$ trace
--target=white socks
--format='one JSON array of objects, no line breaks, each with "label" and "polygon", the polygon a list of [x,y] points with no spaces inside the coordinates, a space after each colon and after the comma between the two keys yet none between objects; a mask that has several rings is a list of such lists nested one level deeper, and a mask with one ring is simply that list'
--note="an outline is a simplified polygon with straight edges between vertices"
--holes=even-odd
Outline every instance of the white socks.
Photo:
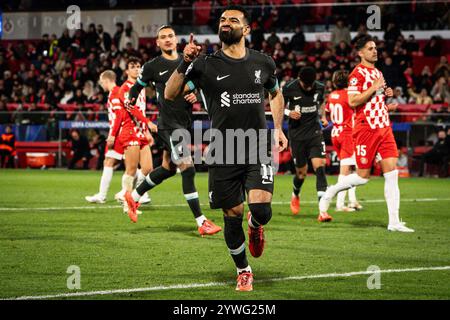
[{"label": "white socks", "polygon": [[113,175],[113,167],[106,167],[106,165],[103,169],[103,172],[101,178],[99,192],[100,197],[104,199],[106,198],[107,194]]},{"label": "white socks", "polygon": [[136,175],[136,179],[135,186],[136,187],[141,184],[142,181],[145,180],[145,176],[142,172],[141,169],[137,169]]},{"label": "white socks", "polygon": [[338,192],[349,189],[355,186],[362,185],[366,184],[370,179],[365,179],[359,176],[355,172],[343,178],[334,185],[328,187],[326,192],[319,203],[320,212],[327,212],[329,208],[330,201],[335,197]]},{"label": "white socks", "polygon": [[133,189],[134,177],[126,174],[124,174],[122,178],[122,188],[127,191],[131,192]]},{"label": "white socks", "polygon": [[370,179],[365,179],[361,177],[355,173],[345,176],[336,184],[329,187],[325,195],[327,198],[331,200],[338,192],[345,190],[347,190],[355,186],[362,185],[366,184],[369,180]]},{"label": "white socks", "polygon": [[385,183],[384,192],[388,210],[389,220],[389,225],[396,225],[400,223],[399,217],[400,197],[400,191],[398,185],[398,171],[396,170],[384,173]]},{"label": "white socks", "polygon": [[133,199],[135,202],[139,202],[139,201],[141,197],[138,193],[136,189],[134,189],[131,194]]},{"label": "white socks", "polygon": [[[336,207],[336,208],[340,208],[340,209],[344,207],[345,205],[345,199],[347,191],[345,190],[343,191],[342,191],[337,194]],[[340,174],[338,177],[338,183],[341,182],[342,182],[342,180],[345,176]]]},{"label": "white socks", "polygon": [[204,221],[207,220],[205,216],[203,215],[200,216],[196,218],[195,219],[199,228],[200,227],[202,226]]},{"label": "white socks", "polygon": [[246,266],[248,267],[242,269],[238,268],[237,269],[237,273],[238,275],[243,272],[247,272],[252,273],[252,270],[250,266]]},{"label": "white socks", "polygon": [[357,202],[356,195],[356,187],[353,187],[348,190],[349,202],[351,203],[355,203]]}]

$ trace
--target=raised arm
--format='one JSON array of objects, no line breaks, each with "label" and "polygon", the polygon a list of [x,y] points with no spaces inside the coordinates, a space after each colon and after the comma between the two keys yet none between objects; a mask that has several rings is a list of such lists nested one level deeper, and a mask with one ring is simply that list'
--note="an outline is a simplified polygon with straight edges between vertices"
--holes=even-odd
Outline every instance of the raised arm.
[{"label": "raised arm", "polygon": [[201,48],[194,43],[194,38],[191,32],[189,42],[184,49],[183,54],[183,59],[177,69],[173,72],[166,85],[164,93],[164,98],[167,100],[175,100],[176,97],[183,93],[185,93],[191,89],[188,85],[185,85],[185,74],[189,67],[196,57],[200,54]]}]

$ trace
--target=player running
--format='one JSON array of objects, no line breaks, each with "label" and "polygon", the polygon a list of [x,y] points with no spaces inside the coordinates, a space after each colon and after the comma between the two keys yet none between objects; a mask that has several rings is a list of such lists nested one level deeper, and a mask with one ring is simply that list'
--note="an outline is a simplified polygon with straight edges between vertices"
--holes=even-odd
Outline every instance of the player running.
[{"label": "player running", "polygon": [[388,111],[396,108],[396,104],[385,105],[385,97],[394,96],[391,88],[386,87],[385,81],[381,72],[375,66],[377,59],[377,53],[376,44],[370,36],[365,36],[357,41],[356,48],[361,59],[361,63],[353,70],[349,77],[348,97],[350,107],[357,109],[353,133],[355,141],[357,172],[344,177],[340,182],[328,188],[325,194],[320,201],[320,211],[326,213],[329,208],[330,202],[337,193],[355,186],[366,184],[369,180],[371,167],[376,157],[380,159],[381,167],[385,180],[384,192],[388,210],[389,220],[388,231],[414,232],[414,230],[406,227],[400,220],[399,216],[400,198],[400,193],[398,185],[398,173],[396,166],[398,155],[397,147],[390,123]]},{"label": "player running", "polygon": [[[197,101],[195,94],[191,93],[183,97],[178,97],[175,101],[165,100],[164,95],[165,85],[170,76],[181,62],[182,57],[177,51],[178,40],[172,27],[164,25],[158,29],[156,43],[162,52],[160,56],[144,64],[140,77],[131,89],[129,97],[129,105],[133,106],[139,92],[146,86],[151,84],[155,87],[159,106],[158,135],[162,142],[164,148],[162,165],[151,172],[137,187],[132,193],[132,197],[128,204],[130,217],[134,217],[136,209],[135,202],[139,201],[144,193],[176,174],[177,166],[180,170],[182,178],[182,190],[197,223],[200,235],[213,235],[222,229],[206,218],[201,209],[197,190],[195,184],[195,169],[191,156],[177,159],[177,153],[174,147],[180,141],[173,141],[171,137],[174,130],[179,129],[190,130],[192,123],[192,103]],[[186,149],[189,142],[183,139]]]},{"label": "player running", "polygon": [[[98,193],[92,196],[86,196],[85,200],[91,203],[98,203],[102,204],[105,203],[108,191],[112,180],[114,168],[123,158],[124,151],[121,145],[116,141],[112,148],[105,147],[105,160]],[[111,131],[116,117],[116,113],[122,108],[119,96],[120,87],[116,85],[116,75],[114,71],[110,70],[105,70],[100,76],[99,81],[102,88],[109,93],[107,105],[108,117],[110,128],[109,135],[111,135]],[[116,200],[124,197],[125,189],[123,189],[115,195]],[[151,202],[147,194],[139,200],[142,203],[146,203]],[[140,168],[137,173],[138,176],[143,176]]]},{"label": "player running", "polygon": [[[321,124],[326,127],[328,123],[324,115],[324,111],[322,106],[324,101],[324,85],[316,80],[316,72],[314,68],[310,67],[304,67],[300,70],[298,78],[287,83],[282,90],[284,98],[287,103],[287,108],[284,113],[289,117],[289,128],[288,132],[290,143],[292,156],[296,167],[296,173],[293,179],[293,192],[290,206],[292,214],[297,215],[300,211],[300,196],[301,188],[307,175],[308,167],[308,161],[310,158],[316,177],[316,185],[317,195],[319,200],[325,192],[327,187],[327,181],[325,173],[326,158],[326,147],[322,133]],[[327,212],[319,213],[318,222],[327,222],[333,219]]]},{"label": "player running", "polygon": [[[352,133],[354,120],[354,112],[348,103],[348,95],[346,90],[348,83],[348,72],[340,70],[334,73],[332,79],[333,86],[336,90],[330,93],[328,97],[328,101],[326,105],[325,111],[330,113],[330,117],[333,124],[331,135],[333,145],[340,161],[340,173],[338,179],[339,183],[343,178],[351,173],[353,168],[356,164],[354,152],[354,146]],[[349,196],[349,205],[345,207],[346,190],[337,193],[336,212],[351,212],[362,209],[356,198],[356,187],[353,187],[348,190]]]},{"label": "player running", "polygon": [[[136,103],[136,108],[130,111],[125,110],[125,102],[128,98],[130,88],[134,85],[139,75],[141,64],[137,58],[131,57],[128,61],[126,67],[127,80],[121,87],[119,91],[119,97],[122,108],[118,110],[111,133],[107,140],[108,147],[113,146],[117,140],[124,150],[125,166],[125,173],[122,183],[125,190],[125,198],[130,195],[134,185],[134,181],[138,165],[140,165],[144,177],[153,169],[151,152],[150,147],[153,143],[153,139],[149,131],[156,132],[157,128],[150,120],[145,117],[146,101],[145,89],[140,90]],[[124,203],[124,210],[128,211],[127,200]],[[137,222],[137,217],[131,221]]]},{"label": "player running", "polygon": [[[174,100],[177,96],[194,88],[199,88],[214,131],[211,142],[223,137],[223,148],[214,151],[228,156],[227,149],[234,145],[234,141],[226,139],[226,132],[246,132],[251,131],[260,132],[267,129],[264,108],[264,89],[269,91],[270,104],[274,121],[276,142],[281,144],[278,149],[284,149],[287,145],[287,140],[282,131],[284,101],[275,74],[276,66],[271,57],[245,47],[245,37],[250,34],[249,16],[245,9],[239,6],[229,6],[222,13],[219,24],[219,37],[222,42],[222,48],[213,54],[199,56],[201,47],[194,45],[192,33],[189,42],[184,51],[183,59],[177,69],[171,76],[166,86],[165,95],[167,99]],[[263,226],[270,221],[272,214],[271,204],[273,189],[273,171],[271,165],[260,158],[253,162],[249,161],[252,154],[251,148],[263,149],[264,139],[258,136],[256,142],[239,155],[234,152],[234,156],[221,165],[219,156],[209,168],[209,186],[210,206],[214,209],[221,208],[224,214],[224,238],[238,273],[236,291],[252,291],[253,273],[246,256],[244,231],[242,225],[244,210],[245,189],[248,198],[248,204],[250,211],[247,216],[249,228],[249,247],[251,255],[258,258],[263,252],[265,240]],[[237,164],[237,158],[244,160],[242,164]]]}]

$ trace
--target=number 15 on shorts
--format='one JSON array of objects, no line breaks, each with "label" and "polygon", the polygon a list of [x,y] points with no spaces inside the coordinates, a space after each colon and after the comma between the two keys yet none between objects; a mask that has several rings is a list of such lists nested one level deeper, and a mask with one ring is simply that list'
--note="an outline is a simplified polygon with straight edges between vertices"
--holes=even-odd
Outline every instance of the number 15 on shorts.
[{"label": "number 15 on shorts", "polygon": [[358,156],[366,156],[366,145],[357,145],[356,148],[356,152]]}]

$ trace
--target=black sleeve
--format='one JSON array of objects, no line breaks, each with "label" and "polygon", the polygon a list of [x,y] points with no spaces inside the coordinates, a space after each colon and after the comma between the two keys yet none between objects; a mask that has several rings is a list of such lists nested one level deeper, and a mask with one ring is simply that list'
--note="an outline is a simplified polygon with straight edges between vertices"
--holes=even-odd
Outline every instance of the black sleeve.
[{"label": "black sleeve", "polygon": [[320,82],[316,82],[317,87],[316,92],[318,95],[317,100],[319,103],[319,105],[322,105],[324,102],[324,85],[321,83]]},{"label": "black sleeve", "polygon": [[192,91],[193,90],[202,86],[201,81],[203,73],[204,75],[205,69],[205,56],[200,56],[192,62],[186,71],[185,76],[185,82],[189,87]]},{"label": "black sleeve", "polygon": [[144,87],[146,87],[150,82],[154,81],[154,73],[153,68],[151,62],[146,62],[141,69],[140,75],[139,76],[137,82]]},{"label": "black sleeve", "polygon": [[148,62],[142,66],[140,74],[136,82],[130,89],[128,99],[131,101],[136,101],[142,89],[148,85],[151,81],[153,81],[154,76],[153,75],[153,69],[150,63]]},{"label": "black sleeve", "polygon": [[264,84],[264,88],[271,92],[271,93],[275,91],[279,88],[278,85],[278,81],[276,75],[276,66],[274,61],[271,57],[267,56],[267,67],[269,75],[268,79],[266,81]]}]

